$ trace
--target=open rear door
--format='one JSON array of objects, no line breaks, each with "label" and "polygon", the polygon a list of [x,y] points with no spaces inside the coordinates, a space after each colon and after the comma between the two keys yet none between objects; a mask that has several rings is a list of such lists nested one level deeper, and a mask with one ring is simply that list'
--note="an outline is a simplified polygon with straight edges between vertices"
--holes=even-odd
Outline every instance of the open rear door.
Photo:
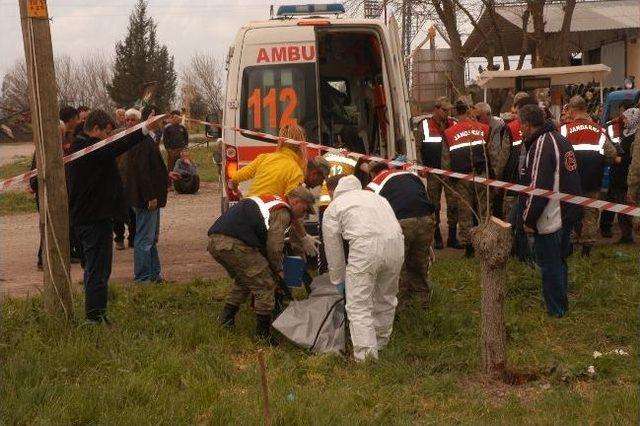
[{"label": "open rear door", "polygon": [[[389,82],[392,95],[394,118],[397,127],[396,136],[397,141],[399,135],[404,141],[404,150],[407,154],[407,158],[411,161],[416,161],[416,148],[410,124],[411,116],[409,100],[409,94],[404,69],[404,59],[400,42],[398,25],[393,15],[388,21],[389,42],[391,49],[389,57],[391,58]],[[398,147],[396,147],[396,153],[398,153]]]}]

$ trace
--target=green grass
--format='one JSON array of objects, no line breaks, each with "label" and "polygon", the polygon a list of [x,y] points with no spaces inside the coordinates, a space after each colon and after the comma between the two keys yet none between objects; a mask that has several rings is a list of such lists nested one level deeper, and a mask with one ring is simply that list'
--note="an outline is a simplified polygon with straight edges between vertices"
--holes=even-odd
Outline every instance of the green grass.
[{"label": "green grass", "polygon": [[4,179],[12,177],[23,173],[30,170],[31,164],[31,157],[21,157],[15,161],[0,166],[0,179]]},{"label": "green grass", "polygon": [[36,210],[34,195],[26,192],[8,191],[0,193],[0,216],[4,216],[16,214],[29,213],[35,212]]},{"label": "green grass", "polygon": [[[591,260],[572,259],[570,273],[570,313],[563,319],[548,318],[543,311],[538,273],[514,262],[509,265],[507,309],[510,367],[540,374],[539,380],[515,387],[486,380],[479,373],[479,287],[477,262],[458,258],[440,258],[430,274],[434,293],[430,311],[409,310],[397,321],[392,341],[377,363],[358,364],[335,356],[311,356],[288,344],[266,349],[272,411],[275,424],[522,424],[638,424],[638,297],[639,289],[637,248],[609,247],[597,249]],[[0,418],[4,424],[261,424],[261,398],[255,346],[252,340],[253,318],[246,308],[241,310],[235,332],[225,331],[215,324],[229,285],[228,280],[195,282],[162,286],[115,285],[111,287],[109,310],[116,327],[74,325],[67,328],[43,315],[41,299],[5,300],[1,311]],[[592,351],[607,352],[620,347],[632,356],[607,355],[593,360]],[[76,315],[81,318],[81,297],[76,295]],[[594,377],[584,374],[590,364],[597,369]]]}]

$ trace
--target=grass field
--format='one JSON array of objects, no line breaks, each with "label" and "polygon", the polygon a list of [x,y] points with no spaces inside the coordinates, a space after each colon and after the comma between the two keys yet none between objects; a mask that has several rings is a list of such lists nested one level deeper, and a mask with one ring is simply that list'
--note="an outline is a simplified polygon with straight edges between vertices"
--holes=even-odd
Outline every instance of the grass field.
[{"label": "grass field", "polygon": [[[539,380],[515,387],[486,380],[479,373],[479,281],[476,261],[446,257],[436,262],[431,277],[434,294],[429,311],[409,310],[398,319],[392,341],[377,363],[358,364],[335,356],[312,356],[286,343],[265,350],[271,391],[271,407],[275,424],[521,424],[639,424],[638,379],[638,299],[640,287],[637,246],[597,248],[591,260],[572,258],[570,273],[570,313],[563,319],[548,318],[543,311],[538,273],[518,263],[510,263],[506,314],[509,340],[509,363],[513,369],[538,373]],[[111,289],[109,310],[115,327],[58,324],[43,315],[41,299],[4,300],[1,313],[1,343],[0,418],[4,424],[95,424],[132,425],[155,424],[261,424],[261,398],[255,346],[252,340],[253,316],[243,308],[235,332],[224,331],[216,323],[229,281],[195,282],[158,286],[113,285]],[[76,315],[81,318],[82,296],[76,295]],[[624,349],[630,356],[606,354],[615,349]],[[605,354],[595,360],[591,354],[597,350]],[[595,366],[595,375],[587,374],[588,366]]]}]

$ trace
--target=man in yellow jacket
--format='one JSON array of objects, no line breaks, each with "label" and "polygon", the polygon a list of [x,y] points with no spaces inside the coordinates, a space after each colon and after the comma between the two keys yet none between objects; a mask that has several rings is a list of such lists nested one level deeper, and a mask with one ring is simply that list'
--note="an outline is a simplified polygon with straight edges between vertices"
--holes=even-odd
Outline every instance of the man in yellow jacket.
[{"label": "man in yellow jacket", "polygon": [[[307,164],[306,151],[297,146],[282,141],[275,152],[267,154],[262,154],[255,158],[252,162],[238,170],[231,178],[236,188],[240,182],[252,179],[247,196],[268,195],[276,195],[283,196],[304,183],[310,188],[320,185],[329,174],[329,164],[321,159],[312,161]],[[287,125],[280,130],[279,137],[303,141],[305,137],[304,131],[299,125]]]}]

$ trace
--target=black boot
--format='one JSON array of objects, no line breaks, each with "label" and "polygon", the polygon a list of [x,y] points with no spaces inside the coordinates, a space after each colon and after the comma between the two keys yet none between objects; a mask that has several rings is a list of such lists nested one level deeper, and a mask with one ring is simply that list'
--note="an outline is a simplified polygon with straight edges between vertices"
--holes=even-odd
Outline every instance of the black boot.
[{"label": "black boot", "polygon": [[439,227],[436,227],[434,235],[434,241],[433,245],[434,249],[440,250],[444,248],[443,241],[440,229]]},{"label": "black boot", "polygon": [[455,226],[450,226],[448,231],[449,231],[448,235],[447,246],[448,247],[456,249],[463,249],[464,247],[459,241],[457,238],[457,227]]},{"label": "black boot", "polygon": [[583,257],[590,257],[590,255],[592,247],[590,246],[583,246],[582,249],[582,253],[581,253]]},{"label": "black boot", "polygon": [[474,256],[474,249],[472,245],[473,244],[467,244],[464,246],[465,250],[465,257],[469,258],[473,258]]},{"label": "black boot", "polygon": [[220,318],[220,325],[227,327],[233,327],[235,324],[235,316],[238,311],[239,307],[229,304],[225,304],[222,312]]},{"label": "black boot", "polygon": [[272,346],[276,346],[277,342],[276,338],[271,334],[271,315],[264,315],[256,314],[256,336],[257,340],[268,344]]}]

